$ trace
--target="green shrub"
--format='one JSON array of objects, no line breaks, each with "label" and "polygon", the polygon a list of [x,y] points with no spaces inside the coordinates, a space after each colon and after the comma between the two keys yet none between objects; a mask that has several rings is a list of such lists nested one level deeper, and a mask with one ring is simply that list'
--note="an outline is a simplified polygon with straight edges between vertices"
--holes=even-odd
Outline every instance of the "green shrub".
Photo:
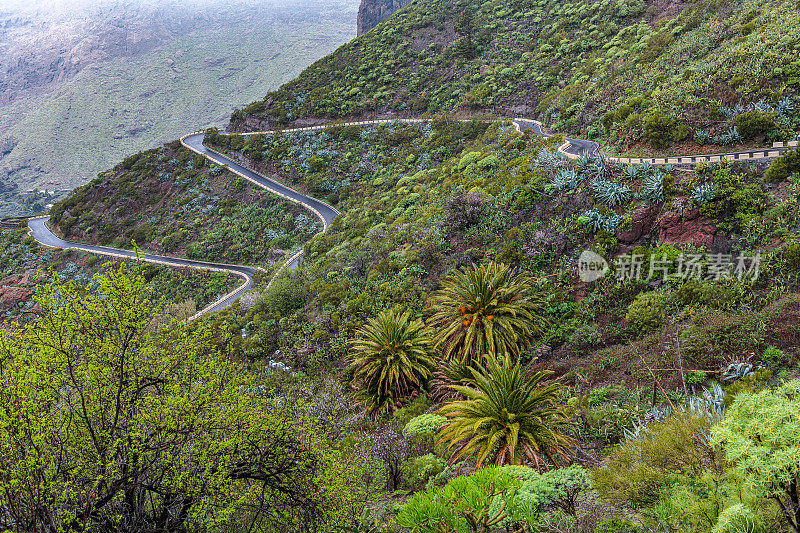
[{"label": "green shrub", "polygon": [[[405,435],[405,428],[409,423],[422,416],[432,405],[426,394],[422,394],[416,398],[407,406],[397,410],[394,414],[395,419],[397,420],[400,428],[403,428],[403,432]],[[424,433],[424,431],[420,431],[419,433]],[[406,436],[413,434],[414,433],[410,433]]]},{"label": "green shrub", "polygon": [[773,377],[773,372],[768,369],[763,369],[751,372],[735,382],[727,386],[725,390],[723,402],[724,406],[728,407],[734,403],[738,395],[745,393],[751,394],[762,390]]},{"label": "green shrub", "polygon": [[312,155],[306,162],[308,167],[308,172],[313,173],[320,172],[326,169],[327,165],[324,159],[316,155]]},{"label": "green shrub", "polygon": [[[792,380],[774,390],[766,390],[756,393],[746,393],[738,396],[724,418],[712,430],[711,446],[721,445],[736,474],[744,481],[745,492],[757,498],[771,498],[777,501],[782,509],[790,509],[785,514],[791,530],[797,531],[800,526],[795,510],[800,509],[800,496],[797,490],[797,480],[800,475],[800,419],[800,380]],[[742,511],[731,512],[730,519],[748,514]],[[732,530],[720,528],[716,531],[725,532]],[[724,514],[720,518],[730,516]]]},{"label": "green shrub", "polygon": [[644,137],[650,143],[653,148],[660,149],[668,147],[673,140],[677,122],[675,118],[666,114],[663,110],[654,110],[647,114],[644,119]]},{"label": "green shrub", "polygon": [[405,486],[413,490],[418,490],[423,488],[431,478],[443,472],[447,466],[447,462],[431,453],[422,456],[411,458],[402,463],[400,467],[402,475],[402,481]]},{"label": "green shrub", "polygon": [[640,531],[639,527],[630,521],[618,518],[612,518],[599,523],[598,523],[594,533],[637,533]]},{"label": "green shrub", "polygon": [[715,365],[725,358],[735,358],[753,352],[761,352],[765,347],[767,324],[763,315],[752,313],[733,314],[729,313],[722,313],[717,310],[701,311],[693,315],[691,325],[683,331],[680,336],[684,355],[691,364],[698,367],[702,367],[706,365]]},{"label": "green shrub", "polygon": [[413,418],[403,427],[402,431],[403,435],[407,437],[419,435],[426,433],[434,433],[446,423],[447,419],[446,417],[433,413],[428,413],[417,416]]},{"label": "green shrub", "polygon": [[591,482],[586,470],[582,466],[574,465],[569,467],[552,469],[540,474],[532,468],[518,465],[508,465],[500,468],[504,472],[513,476],[523,482],[516,497],[525,499],[534,508],[538,510],[546,506],[554,506],[571,515],[575,516],[577,498],[581,492],[590,488]]},{"label": "green shrub", "polygon": [[497,468],[492,467],[479,470],[468,476],[460,476],[453,479],[445,486],[434,491],[420,492],[411,497],[397,514],[397,525],[416,531],[488,531],[509,519],[515,522],[523,522],[533,526],[537,515],[535,510],[527,508],[523,504],[517,505],[516,494],[521,484],[519,480]]},{"label": "green shrub", "polygon": [[663,324],[666,314],[666,305],[664,295],[653,291],[640,293],[629,306],[625,317],[627,321],[644,330],[655,330]]},{"label": "green shrub", "polygon": [[706,376],[705,372],[699,371],[692,371],[690,370],[686,372],[686,383],[689,385],[700,385],[706,381]]},{"label": "green shrub", "polygon": [[762,362],[772,367],[780,365],[784,359],[785,355],[780,349],[774,346],[770,345],[764,351],[762,355]]},{"label": "green shrub", "polygon": [[750,112],[741,114],[734,119],[734,123],[740,135],[746,139],[751,139],[759,135],[763,135],[776,128],[776,124],[774,118],[774,113],[767,113],[755,110]]},{"label": "green shrub", "polygon": [[88,258],[87,257],[86,263],[88,267],[94,267],[97,263],[99,260],[99,256],[91,254]]},{"label": "green shrub", "polygon": [[682,412],[661,422],[652,423],[636,435],[630,437],[612,451],[606,464],[595,470],[593,474],[594,486],[604,498],[621,505],[648,506],[654,504],[661,496],[661,491],[678,475],[696,476],[714,456],[713,451],[706,443],[710,428],[710,421],[706,415],[690,411]]},{"label": "green shrub", "polygon": [[800,242],[788,245],[784,251],[784,261],[787,267],[795,271],[800,271]]},{"label": "green shrub", "polygon": [[742,504],[734,504],[723,511],[719,516],[716,523],[712,529],[712,533],[738,533],[743,532],[756,531],[758,525],[760,525],[760,518],[751,510],[746,507]]},{"label": "green shrub", "polygon": [[765,180],[772,182],[776,182],[781,181],[787,178],[792,174],[796,172],[800,172],[800,153],[797,149],[787,151],[781,156],[775,159],[765,173]]},{"label": "green shrub", "polygon": [[280,316],[288,316],[305,305],[306,301],[306,295],[303,289],[304,284],[298,282],[291,276],[278,278],[273,282],[269,290],[261,299],[257,301],[254,307],[254,313],[264,312],[276,314]]}]

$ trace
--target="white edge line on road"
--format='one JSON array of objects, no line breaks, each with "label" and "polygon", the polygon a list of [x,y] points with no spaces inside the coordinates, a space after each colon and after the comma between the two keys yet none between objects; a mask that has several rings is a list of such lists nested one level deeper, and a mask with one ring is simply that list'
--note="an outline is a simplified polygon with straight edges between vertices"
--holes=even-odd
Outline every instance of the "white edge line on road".
[{"label": "white edge line on road", "polygon": [[[200,262],[188,265],[143,257],[139,258],[146,262],[179,268],[226,272],[243,278],[244,282],[234,290],[216,300],[187,320],[193,321],[228,299],[235,298],[248,284],[252,284],[252,276],[227,267],[241,267],[241,266],[218,263]],[[366,121],[327,124],[297,128],[237,133],[221,133],[221,135],[237,135],[248,136],[323,130],[328,127],[347,126],[375,126],[385,123],[399,122],[415,124],[430,122],[432,119],[418,119],[397,118]],[[317,209],[301,201],[289,197],[237,171],[226,164],[216,161],[207,154],[193,148],[184,142],[186,138],[205,133],[205,131],[196,131],[180,137],[181,145],[193,152],[203,156],[216,164],[227,166],[229,171],[273,194],[300,205],[314,213],[323,225],[322,233],[326,232],[329,226],[325,219]],[[70,242],[69,248],[89,253],[128,260],[137,259],[128,255],[105,251],[101,252]],[[520,121],[535,123],[538,127],[543,137],[550,137],[545,133],[543,124],[539,120],[520,118],[498,118],[502,121],[510,120],[516,131],[521,133]],[[267,289],[271,286],[284,269],[303,254],[302,248],[282,264],[269,281]],[[753,150],[745,152],[684,156],[686,158],[692,157],[699,161],[708,161],[712,157],[737,156],[741,154],[751,154]],[[581,156],[565,151],[572,143],[567,140],[556,150],[570,159],[577,159]],[[225,155],[205,145],[206,150],[222,158],[233,160]],[[631,158],[612,157],[606,159],[622,163],[629,162]],[[248,170],[269,182],[275,181],[252,169]],[[275,182],[301,196],[306,195],[285,184]],[[647,160],[653,163],[657,159],[670,159],[666,158],[635,158],[643,161]],[[61,248],[36,241],[43,246],[54,249]],[[327,206],[339,216],[340,212],[332,206]],[[34,220],[50,217],[40,216],[28,220]],[[468,122],[475,119],[458,119],[462,122]],[[263,271],[262,267],[247,267]],[[780,153],[782,147],[773,147],[778,149],[775,153]],[[29,227],[28,234],[32,236],[32,231]]]}]

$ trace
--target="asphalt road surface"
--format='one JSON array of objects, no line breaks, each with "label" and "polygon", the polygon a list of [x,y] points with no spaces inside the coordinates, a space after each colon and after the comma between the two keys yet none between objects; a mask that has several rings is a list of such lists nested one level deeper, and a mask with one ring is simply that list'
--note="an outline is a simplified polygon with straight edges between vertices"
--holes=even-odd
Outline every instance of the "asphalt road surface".
[{"label": "asphalt road surface", "polygon": [[[140,259],[147,262],[177,267],[229,272],[243,278],[244,282],[233,292],[204,309],[202,313],[218,311],[229,306],[253,285],[253,277],[258,269],[252,267],[214,263],[149,254],[140,254]],[[67,249],[72,249],[111,257],[136,260],[137,256],[134,251],[101,246],[75,243],[63,240],[52,232],[47,225],[47,217],[29,218],[28,225],[31,234],[37,242],[49,247]]]},{"label": "asphalt road surface", "polygon": [[[208,148],[203,144],[204,133],[194,133],[180,139],[184,146],[220,165],[226,165],[231,171],[270,192],[302,205],[313,212],[321,220],[325,231],[339,213],[336,209],[317,199],[301,193],[279,182],[258,173],[215,151]],[[252,287],[252,277],[258,269],[253,267],[221,264],[148,254],[139,256],[144,261],[171,266],[221,271],[225,271],[241,277],[245,280],[237,289],[198,313],[194,318],[204,313],[221,310],[235,302],[243,293]],[[40,243],[46,246],[80,250],[92,253],[114,257],[136,259],[136,254],[132,251],[100,246],[80,244],[64,241],[51,232],[45,223],[46,217],[29,219],[28,225],[32,236]],[[594,141],[567,138],[562,150],[569,155],[575,156],[598,151],[600,146]],[[539,122],[531,119],[517,118],[512,121],[519,132],[529,130],[534,134],[550,138],[551,134],[544,130]],[[272,278],[274,280],[283,269],[293,269],[297,267],[302,257],[302,252],[298,252],[284,264]],[[762,149],[740,153],[749,156],[757,154],[761,157],[774,157],[775,150]],[[0,227],[11,228],[17,227],[19,220],[5,219],[0,222]],[[351,124],[364,126],[375,125],[381,122],[392,122],[389,120],[356,122]],[[285,131],[315,130],[324,129],[325,125]],[[419,119],[398,119],[407,122],[414,123],[425,122]],[[257,134],[252,132],[247,135]],[[702,158],[708,156],[696,156]]]}]

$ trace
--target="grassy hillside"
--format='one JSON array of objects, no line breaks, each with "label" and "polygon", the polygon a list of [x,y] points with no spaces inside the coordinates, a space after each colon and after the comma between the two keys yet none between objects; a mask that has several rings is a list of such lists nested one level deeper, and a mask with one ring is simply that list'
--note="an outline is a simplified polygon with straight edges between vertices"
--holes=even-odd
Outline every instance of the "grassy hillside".
[{"label": "grassy hillside", "polygon": [[[301,267],[260,288],[256,302],[202,319],[196,330],[217,332],[221,354],[269,378],[274,407],[295,396],[308,401],[308,416],[332,435],[322,448],[366,463],[333,462],[353,470],[347,491],[344,511],[321,529],[393,530],[433,528],[447,532],[481,531],[680,532],[787,531],[796,528],[800,373],[800,152],[793,150],[772,161],[702,164],[691,171],[650,165],[621,166],[593,156],[570,161],[557,153],[563,135],[545,138],[517,132],[509,121],[459,120],[457,114],[437,113],[426,124],[389,123],[365,128],[331,123],[324,130],[256,135],[206,135],[212,147],[332,204],[341,212],[324,234],[300,229],[296,212],[237,186],[237,179],[173,145],[131,157],[55,207],[50,218],[69,236],[117,242],[135,237],[153,247],[180,241],[188,255],[204,251],[263,261],[277,244],[260,236],[290,223],[282,242],[305,243]],[[484,2],[463,17],[467,4],[420,0],[320,62],[267,98],[233,114],[231,130],[258,129],[304,120],[390,112],[416,114],[438,111],[538,114],[558,129],[616,143],[619,150],[686,150],[765,143],[797,132],[793,66],[797,10],[790,3],[700,4]],[[226,200],[265,206],[248,226]],[[488,343],[468,350],[474,332]],[[586,256],[609,269],[588,270]]]},{"label": "grassy hillside", "polygon": [[[796,97],[800,84],[800,9],[794,1],[684,2],[519,0],[475,2],[416,1],[373,30],[311,66],[295,80],[232,116],[232,126],[238,130],[264,124],[284,124],[300,118],[356,116],[371,112],[419,115],[427,112],[460,111],[534,116],[543,119],[553,130],[608,142],[612,151],[626,152],[640,147],[662,149],[677,141],[683,151],[719,150],[720,145],[741,145],[791,139],[800,133],[800,101]],[[724,137],[732,127],[737,127],[740,138]],[[764,116],[735,116],[760,109]]]},{"label": "grassy hillside", "polygon": [[210,163],[203,156],[197,156],[175,141],[159,149],[140,153],[129,157],[113,169],[105,172],[88,184],[77,189],[66,199],[56,204],[51,211],[51,220],[55,227],[66,239],[126,248],[134,241],[145,250],[197,259],[240,264],[271,264],[282,259],[286,253],[304,242],[323,227],[309,211],[282,199],[271,196],[221,167]]},{"label": "grassy hillside", "polygon": [[0,138],[0,179],[17,185],[19,189],[0,198],[2,212],[25,211],[34,201],[27,202],[17,194],[29,188],[64,191],[85,183],[129,154],[156,146],[181,134],[214,125],[223,125],[234,107],[257,98],[298,74],[300,70],[354,35],[355,2],[336,4],[338,12],[308,13],[279,17],[266,15],[254,25],[253,20],[235,20],[229,25],[215,25],[183,35],[147,53],[114,58],[91,65],[47,95],[35,94],[3,106],[0,121],[5,126]]}]

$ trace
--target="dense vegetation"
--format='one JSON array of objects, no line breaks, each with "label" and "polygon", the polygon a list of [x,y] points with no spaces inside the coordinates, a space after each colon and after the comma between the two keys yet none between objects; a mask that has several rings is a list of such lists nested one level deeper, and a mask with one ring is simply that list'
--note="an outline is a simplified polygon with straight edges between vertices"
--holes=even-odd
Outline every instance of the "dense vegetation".
[{"label": "dense vegetation", "polygon": [[656,150],[677,142],[684,145],[678,150],[688,153],[794,138],[800,131],[800,61],[800,9],[793,0],[735,2],[712,0],[696,3],[663,3],[634,0],[549,0],[467,1],[432,0],[412,3],[389,20],[306,69],[298,78],[232,115],[232,125],[237,131],[289,123],[307,117],[349,117],[374,112],[419,115],[428,112],[486,112],[540,117],[555,131],[601,140],[623,153],[640,148],[643,141]]},{"label": "dense vegetation", "polygon": [[134,155],[55,205],[50,212],[50,221],[67,239],[129,248],[132,242],[149,251],[229,263],[271,264],[321,229],[321,224],[311,213],[282,199],[269,196],[245,180],[195,154],[175,142],[163,147]]},{"label": "dense vegetation", "polygon": [[[587,157],[570,163],[554,155],[559,139],[546,140],[515,132],[508,123],[457,122],[437,116],[429,125],[392,124],[366,129],[332,125],[322,132],[244,137],[210,135],[220,149],[250,157],[254,166],[278,169],[286,180],[336,201],[343,215],[306,245],[304,269],[280,281],[243,316],[225,318],[248,334],[234,351],[250,357],[278,353],[291,366],[320,377],[345,361],[355,400],[385,427],[376,434],[390,441],[397,454],[386,458],[386,490],[428,488],[397,516],[398,523],[422,532],[434,515],[443,531],[472,531],[470,524],[593,531],[628,530],[665,524],[709,530],[724,521],[753,520],[761,524],[780,524],[780,506],[775,498],[730,499],[733,492],[745,490],[746,479],[729,469],[724,450],[704,444],[734,396],[797,376],[798,324],[796,217],[799,177],[793,170],[793,151],[770,166],[708,165],[686,174],[645,165],[620,167]],[[465,515],[459,515],[439,487],[454,475],[447,462],[522,464],[540,468],[577,461],[590,467],[602,448],[613,454],[607,465],[580,472],[568,492],[571,504],[561,503],[561,489],[525,487],[527,469],[501,491],[499,480],[461,481],[451,494],[466,492]],[[582,249],[594,250],[612,264],[612,273],[590,285],[578,282],[575,258]],[[714,275],[715,253],[731,257],[761,255],[759,276]],[[648,272],[651,264],[676,272],[680,254],[701,253],[701,275],[693,279]],[[613,259],[623,252],[640,254],[642,279],[616,279],[626,268]],[[537,408],[546,425],[523,430],[524,416]],[[622,479],[647,494],[641,498],[617,487]],[[501,325],[504,312],[516,320],[507,337]],[[631,459],[653,453],[644,473]],[[561,387],[536,372],[543,367],[555,372]],[[492,354],[509,352],[509,360],[495,360]],[[514,375],[515,363],[529,369]],[[420,318],[432,329],[421,331]],[[513,265],[513,276],[500,263]]]},{"label": "dense vegetation", "polygon": [[[31,237],[26,235],[26,229],[0,231],[0,320],[7,324],[14,321],[28,322],[35,317],[34,309],[36,304],[33,298],[39,286],[53,276],[62,281],[71,281],[81,288],[92,285],[92,276],[109,268],[115,264],[102,257],[69,250],[51,250],[40,248]],[[239,278],[220,272],[199,271],[191,269],[173,269],[147,263],[141,267],[141,274],[147,283],[146,287],[152,300],[162,306],[168,317],[187,318],[228,292],[240,282]]]},{"label": "dense vegetation", "polygon": [[[768,162],[702,164],[694,169],[613,164],[596,155],[567,160],[556,153],[563,137],[540,138],[501,120],[460,121],[445,112],[422,124],[391,123],[365,128],[331,123],[324,130],[242,136],[208,130],[207,144],[334,205],[342,212],[324,233],[292,232],[292,245],[305,241],[301,267],[259,287],[256,300],[191,323],[148,324],[152,304],[133,297],[142,280],[114,270],[98,288],[45,287],[40,303],[42,320],[58,317],[86,336],[77,323],[109,323],[100,304],[78,309],[51,304],[61,295],[93,304],[113,296],[138,335],[130,353],[141,368],[178,368],[141,398],[158,406],[153,417],[144,411],[123,370],[85,350],[56,357],[31,327],[8,336],[8,390],[23,396],[25,407],[58,404],[39,390],[66,391],[65,408],[46,411],[60,417],[82,390],[66,372],[53,372],[55,386],[22,393],[23,360],[62,369],[86,363],[84,375],[112,374],[138,431],[119,448],[123,464],[136,464],[149,435],[166,438],[157,460],[134,472],[159,481],[145,487],[121,476],[107,511],[81,515],[97,529],[127,528],[126,516],[141,528],[249,531],[393,531],[431,533],[702,531],[712,533],[799,531],[800,409],[800,171],[796,149]],[[688,130],[755,143],[797,132],[789,74],[763,68],[768,58],[790,59],[797,13],[791,3],[652,5],[623,1],[555,5],[549,1],[470,4],[420,0],[234,118],[233,128],[355,114],[388,107],[412,113],[470,108],[499,110],[520,104],[514,89],[528,82],[526,99],[560,128],[595,127],[587,135],[667,147]],[[215,195],[232,194],[243,204],[268,201],[237,188],[237,179],[173,145],[137,155],[53,208],[52,219],[62,230],[129,240],[143,225],[163,241],[181,223],[198,231],[180,242],[202,242],[231,215],[170,207],[199,196],[182,190],[213,183]],[[78,454],[76,444],[40,455],[86,459],[83,485],[107,487],[94,451]],[[723,90],[742,46],[749,50],[736,105]],[[48,510],[75,506],[59,469],[52,467],[55,494],[43,499]],[[86,444],[88,428],[78,412],[61,430],[32,427],[33,435],[73,435]],[[177,397],[187,406],[162,433],[148,431]],[[196,446],[178,446],[191,433],[218,453],[198,457]],[[266,476],[257,469],[274,465],[267,448],[293,452]],[[219,239],[219,253],[239,252],[239,239],[228,233]],[[507,85],[485,85],[487,102],[469,100],[487,76]],[[283,223],[276,209],[257,219],[263,228]],[[119,401],[92,403],[100,420]],[[584,279],[588,258],[608,264]],[[222,408],[202,410],[212,387]],[[5,458],[27,446],[7,438]],[[733,104],[724,125],[711,111]],[[109,198],[138,210],[115,212]],[[15,489],[20,470],[5,466]],[[399,89],[395,94],[376,94],[378,86]],[[420,77],[398,81],[416,67]],[[102,337],[117,354],[114,335]],[[173,434],[188,419],[198,424]],[[93,229],[101,221],[118,232]]]},{"label": "dense vegetation", "polygon": [[189,329],[183,322],[173,322],[165,329],[152,322],[153,310],[142,276],[121,267],[94,277],[94,286],[85,288],[57,281],[44,285],[37,297],[39,320],[12,333],[0,332],[0,363],[4,377],[0,437],[3,491],[1,497],[3,527],[29,531],[144,530],[177,531],[192,527],[217,528],[239,522],[258,527],[310,528],[345,512],[357,485],[358,459],[350,459],[314,416],[314,408],[297,397],[270,398],[269,382],[220,359],[206,328]]}]

